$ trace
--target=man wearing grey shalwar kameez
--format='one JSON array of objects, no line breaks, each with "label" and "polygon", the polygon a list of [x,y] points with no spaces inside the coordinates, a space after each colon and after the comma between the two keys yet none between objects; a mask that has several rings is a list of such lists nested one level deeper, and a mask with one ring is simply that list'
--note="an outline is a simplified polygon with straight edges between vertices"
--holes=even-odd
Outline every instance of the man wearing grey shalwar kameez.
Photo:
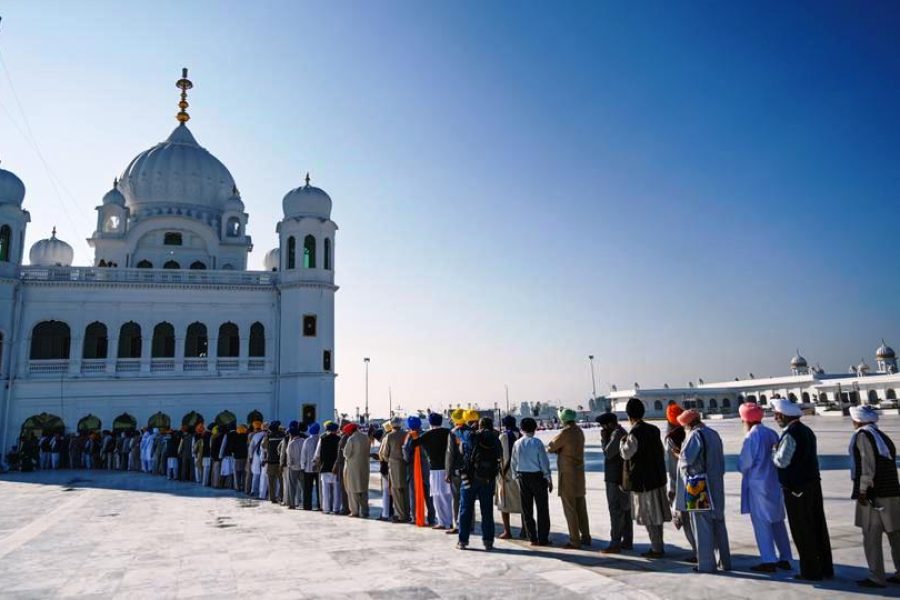
[{"label": "man wearing grey shalwar kameez", "polygon": [[[705,426],[701,421],[701,415],[697,410],[692,409],[679,414],[678,421],[688,432],[678,460],[678,470],[681,481],[684,486],[689,476],[705,473],[707,488],[711,502],[711,509],[704,511],[694,511],[690,513],[695,536],[698,564],[695,570],[699,572],[712,573],[716,571],[717,566],[715,553],[718,549],[721,566],[724,571],[731,570],[731,560],[724,511],[724,477],[725,465],[723,448],[721,439],[717,432]],[[684,492],[676,495],[676,508],[681,511],[687,510]]]},{"label": "man wearing grey shalwar kameez", "polygon": [[642,554],[646,558],[660,558],[664,557],[663,524],[672,520],[672,515],[666,491],[667,478],[664,461],[664,452],[659,429],[643,420],[645,409],[642,401],[633,397],[627,403],[626,410],[631,426],[629,433],[621,442],[620,451],[622,457],[626,462],[625,488],[632,491],[633,513],[635,521],[639,524],[646,526],[651,542],[651,550]]}]

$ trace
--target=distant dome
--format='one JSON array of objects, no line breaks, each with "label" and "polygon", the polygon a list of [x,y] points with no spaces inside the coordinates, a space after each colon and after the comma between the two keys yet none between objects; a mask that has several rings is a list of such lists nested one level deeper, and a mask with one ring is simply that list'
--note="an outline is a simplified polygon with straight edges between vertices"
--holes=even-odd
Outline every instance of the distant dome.
[{"label": "distant dome", "polygon": [[237,187],[235,186],[230,197],[226,200],[224,207],[224,211],[243,212],[245,207]]},{"label": "distant dome", "polygon": [[231,198],[236,185],[228,169],[212,154],[200,146],[186,125],[181,122],[166,140],[137,155],[124,170],[120,178],[120,189],[124,195],[128,207],[133,211],[146,207],[182,205],[195,206],[222,211],[227,200]]},{"label": "distant dome", "polygon": [[808,367],[808,363],[806,359],[800,355],[799,351],[798,351],[791,360],[790,364],[792,368],[804,368]]},{"label": "distant dome", "polygon": [[270,271],[278,271],[280,264],[280,248],[274,248],[267,253],[264,258],[264,266],[265,270]]},{"label": "distant dome", "polygon": [[894,350],[890,347],[885,344],[884,340],[882,340],[882,344],[876,351],[876,358],[881,360],[885,360],[896,359],[896,354]]},{"label": "distant dome", "polygon": [[54,228],[50,238],[40,240],[31,246],[29,256],[31,265],[36,266],[48,267],[53,266],[62,266],[66,267],[72,264],[74,254],[71,246],[67,243],[61,240],[56,237],[56,229]]},{"label": "distant dome", "polygon": [[21,179],[13,173],[4,169],[0,169],[0,204],[12,204],[21,207],[24,199],[25,191],[25,187]]},{"label": "distant dome", "polygon": [[118,179],[114,179],[114,184],[112,189],[103,196],[103,205],[115,205],[124,207],[126,203],[126,200],[124,196],[119,190],[119,186]]},{"label": "distant dome", "polygon": [[332,201],[329,195],[321,189],[310,185],[310,179],[307,173],[305,185],[294,189],[283,197],[283,209],[285,218],[300,217],[312,217],[324,219],[330,219],[332,205]]},{"label": "distant dome", "polygon": [[866,372],[870,371],[870,368],[868,364],[863,360],[855,367],[856,371],[861,372]]}]

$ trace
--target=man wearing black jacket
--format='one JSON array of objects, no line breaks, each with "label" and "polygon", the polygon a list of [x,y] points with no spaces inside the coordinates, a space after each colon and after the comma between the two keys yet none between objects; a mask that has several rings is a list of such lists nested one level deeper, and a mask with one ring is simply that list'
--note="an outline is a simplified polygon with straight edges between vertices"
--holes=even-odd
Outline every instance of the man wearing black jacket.
[{"label": "man wearing black jacket", "polygon": [[443,416],[437,413],[431,413],[428,418],[430,429],[417,438],[411,441],[413,447],[422,447],[428,459],[430,470],[429,480],[431,497],[437,517],[437,523],[433,529],[448,530],[452,528],[453,520],[452,505],[453,493],[446,476],[445,463],[445,456],[450,430],[442,426],[443,422]]}]

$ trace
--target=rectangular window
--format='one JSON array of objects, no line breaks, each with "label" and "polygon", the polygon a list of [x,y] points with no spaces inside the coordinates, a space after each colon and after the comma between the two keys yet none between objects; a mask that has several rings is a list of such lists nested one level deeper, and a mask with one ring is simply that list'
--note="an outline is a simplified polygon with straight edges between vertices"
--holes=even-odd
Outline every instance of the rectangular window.
[{"label": "rectangular window", "polygon": [[168,245],[181,246],[183,242],[182,238],[182,234],[178,232],[167,232],[164,236],[164,245]]},{"label": "rectangular window", "polygon": [[329,373],[332,369],[331,358],[331,351],[325,350],[323,353],[323,370]]},{"label": "rectangular window", "polygon": [[303,337],[314,337],[317,335],[316,328],[316,315],[304,315],[303,320]]}]

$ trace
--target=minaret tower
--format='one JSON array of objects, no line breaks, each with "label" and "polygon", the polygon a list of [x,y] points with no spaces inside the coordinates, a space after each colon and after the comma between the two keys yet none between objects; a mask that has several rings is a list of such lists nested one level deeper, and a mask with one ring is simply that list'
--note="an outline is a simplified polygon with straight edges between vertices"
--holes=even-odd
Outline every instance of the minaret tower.
[{"label": "minaret tower", "polygon": [[304,185],[287,192],[283,200],[284,217],[276,227],[279,238],[278,266],[281,297],[280,316],[279,386],[276,413],[284,422],[295,419],[310,422],[330,417],[334,409],[335,350],[334,345],[334,296],[337,289],[334,283],[336,225],[331,219],[332,200],[324,191],[310,184],[310,177],[307,172]]}]

